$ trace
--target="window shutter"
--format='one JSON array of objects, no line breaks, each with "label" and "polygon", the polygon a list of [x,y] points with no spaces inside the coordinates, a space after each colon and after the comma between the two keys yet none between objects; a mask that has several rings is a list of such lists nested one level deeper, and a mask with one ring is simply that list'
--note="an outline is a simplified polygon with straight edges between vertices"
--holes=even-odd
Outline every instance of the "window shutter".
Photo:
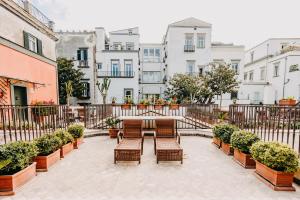
[{"label": "window shutter", "polygon": [[39,55],[43,55],[42,48],[42,41],[38,39],[37,40],[37,52]]},{"label": "window shutter", "polygon": [[84,52],[84,60],[87,60],[88,55],[87,54],[87,49],[86,49],[82,52]]},{"label": "window shutter", "polygon": [[87,91],[87,97],[90,97],[90,83],[87,83],[87,89],[86,87]]},{"label": "window shutter", "polygon": [[29,49],[29,42],[28,33],[24,31],[23,32],[24,44],[24,48]]},{"label": "window shutter", "polygon": [[77,60],[81,60],[81,51],[79,50],[77,50]]}]

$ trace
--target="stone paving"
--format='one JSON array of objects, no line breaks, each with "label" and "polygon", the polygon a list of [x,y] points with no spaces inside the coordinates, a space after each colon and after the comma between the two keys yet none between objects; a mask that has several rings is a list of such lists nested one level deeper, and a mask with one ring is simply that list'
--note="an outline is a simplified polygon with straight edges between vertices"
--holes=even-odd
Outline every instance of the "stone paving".
[{"label": "stone paving", "polygon": [[183,165],[178,163],[168,162],[157,164],[153,152],[153,141],[150,137],[145,139],[145,145],[144,153],[141,164],[131,163],[122,163],[115,165],[113,163],[113,149],[116,144],[116,140],[103,136],[97,137],[85,138],[85,143],[81,146],[79,150],[75,150],[65,158],[52,167],[48,172],[40,173],[31,181],[16,191],[16,195],[11,197],[2,197],[0,199],[11,200],[57,200],[64,199],[81,200],[85,199],[110,200],[151,200],[192,200],[194,199],[201,200],[283,200],[287,199],[294,200],[300,200],[300,187],[295,185],[297,192],[275,192],[259,181],[253,174],[254,170],[246,170],[234,162],[230,156],[224,155],[221,151],[211,144],[211,139],[202,137],[191,136],[182,138],[182,145],[184,149],[185,158]]}]

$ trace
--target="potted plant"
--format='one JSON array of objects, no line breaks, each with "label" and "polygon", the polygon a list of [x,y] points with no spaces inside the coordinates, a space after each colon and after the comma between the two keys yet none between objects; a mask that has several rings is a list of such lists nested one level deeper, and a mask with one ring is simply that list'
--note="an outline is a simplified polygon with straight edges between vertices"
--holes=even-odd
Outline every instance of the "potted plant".
[{"label": "potted plant", "polygon": [[132,98],[128,97],[127,96],[124,100],[124,104],[122,106],[121,104],[121,109],[126,110],[130,110],[133,103],[133,102]]},{"label": "potted plant", "polygon": [[179,108],[179,106],[178,101],[176,97],[173,97],[170,102],[169,105],[169,109],[172,110],[178,110]]},{"label": "potted plant", "polygon": [[69,126],[67,131],[73,136],[74,140],[73,144],[75,149],[78,149],[79,145],[83,143],[83,136],[84,130],[84,126],[83,126],[79,124],[74,124]]},{"label": "potted plant", "polygon": [[255,168],[255,162],[252,157],[250,153],[250,148],[254,143],[259,141],[259,139],[256,135],[251,132],[242,130],[238,131],[236,131],[231,135],[231,139],[230,141],[231,145],[234,149],[234,157],[235,161],[236,161],[245,168]]},{"label": "potted plant", "polygon": [[285,98],[287,99],[283,99],[279,100],[279,105],[284,106],[295,106],[296,105],[296,101],[294,97],[290,96],[290,97]]},{"label": "potted plant", "polygon": [[287,145],[281,144],[277,142],[265,142],[259,141],[261,142],[254,143],[250,149],[251,154],[256,162],[256,174],[260,176],[257,176],[275,190],[283,190],[294,191],[295,189],[292,185],[294,174],[299,168],[299,159],[297,153]]},{"label": "potted plant", "polygon": [[116,126],[121,120],[116,118],[110,117],[108,118],[107,118],[105,122],[106,122],[106,123],[109,127],[109,132],[110,138],[116,138],[119,131],[120,130],[116,128]]},{"label": "potted plant", "polygon": [[54,101],[52,100],[48,101],[33,101],[31,104],[32,108],[31,109],[33,117],[35,122],[40,123],[44,122],[45,115],[46,116],[50,116],[48,115],[54,114],[58,111],[55,110],[57,109],[53,107],[54,103]]},{"label": "potted plant", "polygon": [[58,137],[59,137],[62,142],[62,144],[60,148],[60,157],[62,158],[66,157],[64,156],[66,155],[73,150],[73,145],[74,139],[72,135],[68,132],[64,130],[58,130],[53,134]]},{"label": "potted plant", "polygon": [[231,134],[232,136],[233,132],[239,130],[237,127],[229,124],[221,124],[218,126],[220,133],[219,131],[220,136],[219,136],[222,142],[222,143],[221,147],[223,152],[228,155],[232,155],[233,153],[233,149],[230,144]]},{"label": "potted plant", "polygon": [[139,110],[143,110],[147,109],[150,103],[147,99],[141,99],[138,105],[137,106],[138,111]]},{"label": "potted plant", "polygon": [[60,138],[53,134],[47,134],[35,140],[34,142],[38,150],[38,154],[35,158],[35,162],[37,163],[37,171],[48,171],[49,167],[56,163],[56,162],[60,160],[60,147],[62,146],[62,142]]},{"label": "potted plant", "polygon": [[213,134],[213,142],[211,143],[215,144],[219,149],[221,147],[222,143],[220,138],[222,131],[221,133],[222,129],[222,124],[218,124],[214,126],[212,130]]},{"label": "potted plant", "polygon": [[116,97],[112,97],[112,104],[114,105],[116,102]]},{"label": "potted plant", "polygon": [[16,188],[20,187],[31,179],[36,175],[36,163],[32,161],[38,152],[37,147],[32,143],[21,141],[17,142],[13,142],[5,145],[0,145],[0,158],[1,162],[0,171],[0,196],[7,195],[13,195]]},{"label": "potted plant", "polygon": [[160,98],[155,100],[154,109],[157,110],[162,110],[164,105],[165,105],[165,103],[164,99]]}]

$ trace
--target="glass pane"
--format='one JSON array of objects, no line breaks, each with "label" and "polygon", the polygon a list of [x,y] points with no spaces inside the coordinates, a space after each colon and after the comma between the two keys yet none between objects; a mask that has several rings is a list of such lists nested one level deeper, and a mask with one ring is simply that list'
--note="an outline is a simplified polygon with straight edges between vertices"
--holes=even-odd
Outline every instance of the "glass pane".
[{"label": "glass pane", "polygon": [[149,49],[150,53],[149,52],[150,56],[154,56],[154,49]]}]

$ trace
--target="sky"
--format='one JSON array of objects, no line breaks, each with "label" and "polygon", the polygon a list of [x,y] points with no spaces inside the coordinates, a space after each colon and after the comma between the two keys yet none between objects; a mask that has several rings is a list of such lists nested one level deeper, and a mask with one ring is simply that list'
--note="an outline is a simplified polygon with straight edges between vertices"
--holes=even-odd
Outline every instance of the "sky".
[{"label": "sky", "polygon": [[141,43],[160,43],[166,31],[168,24],[190,17],[194,17],[212,24],[212,41],[216,42],[232,43],[240,45],[244,45],[248,49],[269,38],[280,37],[300,37],[299,11],[300,5],[300,0],[31,0],[33,4],[37,7],[49,18],[55,22],[55,31],[64,30],[94,30],[95,27],[104,27],[107,32],[139,26]]}]

